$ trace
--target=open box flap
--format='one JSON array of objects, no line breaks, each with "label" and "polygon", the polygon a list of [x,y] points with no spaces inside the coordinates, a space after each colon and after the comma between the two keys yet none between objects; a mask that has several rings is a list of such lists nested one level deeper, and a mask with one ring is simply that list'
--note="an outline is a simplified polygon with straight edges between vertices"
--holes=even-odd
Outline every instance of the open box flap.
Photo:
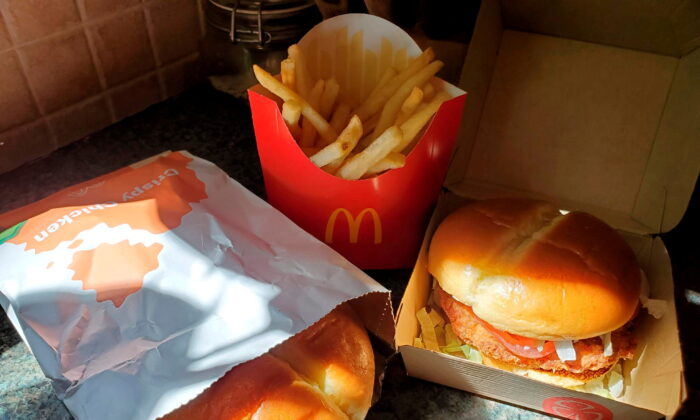
[{"label": "open box flap", "polygon": [[503,0],[503,19],[507,27],[514,29],[573,39],[672,56],[680,56],[688,53],[700,45],[700,3],[692,0],[623,0],[609,1],[569,0],[562,2],[553,2],[545,0]]},{"label": "open box flap", "polygon": [[[407,286],[404,296],[397,311],[396,344],[403,356],[410,374],[426,379],[540,410],[545,396],[568,396],[592,400],[607,406],[621,419],[625,413],[656,418],[649,411],[671,415],[678,409],[683,399],[683,371],[676,315],[671,267],[669,257],[661,239],[622,232],[623,237],[633,250],[649,281],[651,298],[666,301],[666,309],[661,319],[655,319],[644,310],[639,315],[635,329],[635,336],[638,341],[638,348],[634,360],[623,363],[627,381],[624,395],[618,400],[608,400],[604,398],[543,383],[508,372],[498,370],[447,355],[413,347],[413,338],[417,336],[420,329],[415,313],[426,305],[432,288],[432,278],[427,269],[428,245],[434,231],[442,220],[454,210],[468,203],[468,199],[448,192],[442,196],[428,228],[418,261]],[[637,408],[626,408],[623,403]],[[513,392],[516,387],[523,392]],[[643,411],[630,411],[639,408]]]},{"label": "open box flap", "polygon": [[[481,395],[501,401],[565,418],[584,418],[609,420],[613,419],[658,420],[660,416],[658,412],[632,406],[593,394],[588,394],[543,383],[492,367],[473,363],[457,357],[410,346],[401,346],[399,350],[404,360],[409,375]],[[574,407],[580,405],[591,407],[602,406],[603,410],[588,410],[577,417],[572,416],[572,411],[566,409],[568,404],[573,403]],[[558,409],[550,406],[560,403],[563,407]],[[555,404],[546,404],[551,401]],[[607,414],[612,412],[615,416]]]},{"label": "open box flap", "polygon": [[[644,234],[666,231],[678,223],[687,206],[700,165],[700,57],[698,50],[680,58],[554,37],[503,29],[517,20],[506,21],[500,17],[514,15],[514,2],[484,1],[459,85],[470,92],[470,99],[465,108],[461,135],[446,184],[455,193],[476,198],[510,195],[538,197],[556,202],[564,208],[585,210],[595,214],[619,229]],[[537,30],[534,19],[528,22],[528,30]]]}]

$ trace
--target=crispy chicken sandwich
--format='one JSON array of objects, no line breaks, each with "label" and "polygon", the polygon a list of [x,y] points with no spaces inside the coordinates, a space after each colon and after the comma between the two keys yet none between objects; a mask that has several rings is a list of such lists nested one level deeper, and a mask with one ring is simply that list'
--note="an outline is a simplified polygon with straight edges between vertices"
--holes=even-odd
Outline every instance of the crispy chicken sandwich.
[{"label": "crispy chicken sandwich", "polygon": [[638,311],[641,282],[641,271],[632,250],[617,232],[599,219],[582,212],[560,213],[556,207],[545,202],[521,199],[498,199],[477,202],[462,208],[451,214],[441,223],[433,237],[429,251],[429,270],[437,281],[435,299],[449,319],[457,336],[481,352],[486,364],[562,386],[577,386],[604,375],[621,359],[631,359],[636,345],[628,326]]},{"label": "crispy chicken sandwich", "polygon": [[375,375],[374,356],[371,344],[364,326],[349,304],[343,304],[310,327],[274,348],[264,355],[235,367],[198,397],[166,416],[161,420],[221,420],[276,419],[360,420],[365,417],[371,404]]}]

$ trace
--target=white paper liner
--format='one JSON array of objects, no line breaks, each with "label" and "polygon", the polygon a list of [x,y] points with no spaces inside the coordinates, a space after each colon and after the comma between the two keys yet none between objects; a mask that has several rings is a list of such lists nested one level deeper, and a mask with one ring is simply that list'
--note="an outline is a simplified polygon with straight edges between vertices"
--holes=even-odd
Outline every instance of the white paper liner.
[{"label": "white paper liner", "polygon": [[[389,21],[376,16],[365,14],[344,14],[325,20],[314,27],[300,40],[299,45],[308,63],[308,71],[313,80],[335,77],[340,86],[340,98],[354,107],[364,100],[390,65],[399,69],[405,66],[411,59],[421,54],[421,49],[413,39],[402,29]],[[437,78],[435,82],[454,97],[464,94],[464,91]],[[361,48],[354,48],[352,39],[357,36],[361,36]],[[386,56],[381,53],[388,43],[391,54]],[[341,32],[346,30],[346,36]],[[440,60],[441,56],[434,59]]]}]

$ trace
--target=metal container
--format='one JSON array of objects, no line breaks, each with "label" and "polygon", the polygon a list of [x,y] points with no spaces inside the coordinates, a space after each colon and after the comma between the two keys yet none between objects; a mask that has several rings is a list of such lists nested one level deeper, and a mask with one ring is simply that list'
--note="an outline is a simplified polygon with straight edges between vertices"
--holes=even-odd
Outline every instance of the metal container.
[{"label": "metal container", "polygon": [[322,19],[314,0],[207,0],[206,7],[207,34],[204,41],[202,51],[204,70],[207,75],[226,75],[227,90],[233,93],[242,92],[256,82],[252,72],[252,65],[257,64],[274,74],[278,73],[281,60],[285,58],[287,47],[298,40],[312,27]]}]

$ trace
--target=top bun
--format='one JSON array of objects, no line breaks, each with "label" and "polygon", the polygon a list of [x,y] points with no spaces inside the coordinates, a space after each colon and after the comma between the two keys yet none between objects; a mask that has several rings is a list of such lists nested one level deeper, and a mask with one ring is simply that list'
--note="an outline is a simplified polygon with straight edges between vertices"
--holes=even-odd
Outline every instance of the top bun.
[{"label": "top bun", "polygon": [[586,213],[574,212],[563,215],[551,204],[540,201],[521,199],[497,199],[475,202],[449,215],[439,226],[432,239],[429,251],[429,270],[443,289],[457,300],[472,307],[475,314],[496,328],[512,333],[541,340],[585,339],[619,329],[634,316],[638,303],[641,284],[640,269],[633,252],[617,232],[600,220]]},{"label": "top bun", "polygon": [[315,324],[259,357],[235,367],[195,399],[162,418],[162,420],[226,420],[255,418],[266,419],[301,419],[358,420],[364,418],[371,404],[375,375],[374,355],[368,335],[362,323],[348,304],[342,304]]}]

